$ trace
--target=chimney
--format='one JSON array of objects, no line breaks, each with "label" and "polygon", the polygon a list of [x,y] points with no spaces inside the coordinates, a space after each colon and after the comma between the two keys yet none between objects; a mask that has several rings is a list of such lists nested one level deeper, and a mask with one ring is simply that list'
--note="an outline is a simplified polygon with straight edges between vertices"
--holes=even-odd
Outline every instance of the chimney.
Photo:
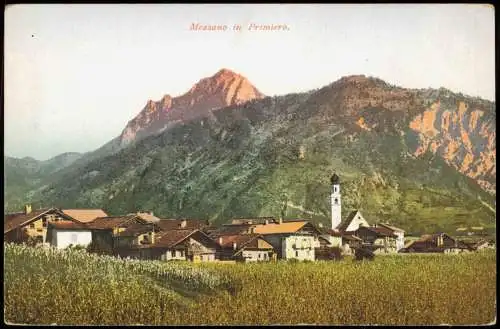
[{"label": "chimney", "polygon": [[29,205],[25,205],[25,214],[30,214],[32,212],[32,208],[31,204],[27,204]]},{"label": "chimney", "polygon": [[279,220],[279,224],[283,224],[283,218],[280,216]]},{"label": "chimney", "polygon": [[185,228],[187,224],[187,221],[185,220],[181,220],[180,226],[181,228]]},{"label": "chimney", "polygon": [[265,225],[269,224],[269,220],[267,218],[265,221]]},{"label": "chimney", "polygon": [[154,216],[154,215],[153,211],[149,211],[149,215]]},{"label": "chimney", "polygon": [[222,245],[223,241],[223,237],[221,235],[218,240],[219,241],[219,245]]},{"label": "chimney", "polygon": [[236,250],[237,248],[237,243],[235,242],[233,242],[233,249]]}]

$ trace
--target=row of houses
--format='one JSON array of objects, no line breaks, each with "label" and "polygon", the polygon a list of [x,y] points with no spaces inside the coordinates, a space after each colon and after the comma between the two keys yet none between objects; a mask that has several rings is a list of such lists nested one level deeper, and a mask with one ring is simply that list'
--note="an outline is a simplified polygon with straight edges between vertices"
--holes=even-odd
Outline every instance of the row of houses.
[{"label": "row of houses", "polygon": [[328,229],[304,219],[279,219],[272,217],[248,218],[236,218],[218,227],[213,227],[207,220],[187,219],[161,219],[148,212],[141,212],[118,216],[110,216],[100,209],[67,209],[51,208],[32,211],[27,205],[24,212],[6,215],[4,219],[4,240],[10,242],[50,245],[60,249],[78,245],[87,247],[90,251],[123,257],[164,260],[219,261],[233,260],[240,261],[268,261],[280,259],[314,260],[332,258],[331,250],[338,250],[337,254],[350,255],[355,250],[362,248],[376,254],[389,254],[399,252],[457,252],[474,250],[474,246],[456,241],[448,235],[423,236],[420,240],[405,245],[405,231],[387,223],[369,224],[359,211],[354,211],[335,229]]}]

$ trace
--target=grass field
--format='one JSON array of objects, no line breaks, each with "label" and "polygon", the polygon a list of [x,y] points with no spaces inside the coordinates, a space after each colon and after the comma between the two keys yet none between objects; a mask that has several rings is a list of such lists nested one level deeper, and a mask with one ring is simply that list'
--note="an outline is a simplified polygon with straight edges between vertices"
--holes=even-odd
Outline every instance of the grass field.
[{"label": "grass field", "polygon": [[318,324],[488,324],[496,319],[496,254],[492,251],[455,255],[414,255],[377,257],[373,262],[356,262],[349,259],[337,262],[292,263],[288,262],[249,264],[183,263],[164,263],[149,261],[127,261],[87,254],[83,251],[59,251],[29,248],[23,246],[5,245],[4,293],[5,305],[5,320],[10,323],[52,324]]}]

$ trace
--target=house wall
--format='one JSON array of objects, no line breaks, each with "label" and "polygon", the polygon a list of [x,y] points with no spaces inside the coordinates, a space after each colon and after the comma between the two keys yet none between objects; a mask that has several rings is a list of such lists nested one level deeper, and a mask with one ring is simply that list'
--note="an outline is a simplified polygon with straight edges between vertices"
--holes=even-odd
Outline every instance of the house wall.
[{"label": "house wall", "polygon": [[266,261],[270,260],[270,251],[260,250],[243,250],[242,253],[242,257],[246,263],[247,262]]},{"label": "house wall", "polygon": [[188,253],[192,255],[211,254],[215,254],[215,248],[210,248],[204,245],[198,241],[192,238],[190,238],[188,242],[189,248]]},{"label": "house wall", "polygon": [[37,220],[26,225],[19,229],[25,233],[23,234],[27,239],[27,237],[31,237],[40,239],[40,242],[44,243],[49,241],[46,241],[47,235],[47,230],[48,222],[52,222],[62,220],[63,218],[56,214],[50,214],[50,213],[42,216]]},{"label": "house wall", "polygon": [[404,248],[405,243],[405,239],[404,232],[395,232],[396,236],[397,236],[396,241],[396,251],[398,251],[403,248]]},{"label": "house wall", "polygon": [[114,237],[114,247],[117,248],[123,248],[132,247],[134,244],[135,239],[131,236],[117,236],[119,237]]},{"label": "house wall", "polygon": [[308,260],[315,261],[315,247],[314,236],[309,236],[291,235],[293,236],[284,237],[282,241],[282,258],[287,259]]},{"label": "house wall", "polygon": [[356,231],[361,226],[369,227],[370,226],[368,223],[359,212],[355,215],[355,216],[351,221],[347,228],[346,227],[345,231]]},{"label": "house wall", "polygon": [[154,232],[147,232],[146,233],[138,235],[134,240],[133,243],[135,245],[143,245],[142,241],[146,241],[149,242],[149,245],[152,241]]},{"label": "house wall", "polygon": [[75,245],[88,246],[92,241],[92,235],[91,231],[79,230],[54,230],[54,234],[52,235],[52,239],[51,244],[55,246],[59,249],[67,248],[70,245],[77,246]]},{"label": "house wall", "polygon": [[176,249],[178,250],[173,249],[171,250],[165,250],[160,256],[160,260],[166,260],[164,261],[175,260],[186,260],[186,250],[182,249]]},{"label": "house wall", "polygon": [[92,230],[92,243],[96,251],[103,252],[112,252],[114,243],[113,238],[111,231],[107,230]]}]

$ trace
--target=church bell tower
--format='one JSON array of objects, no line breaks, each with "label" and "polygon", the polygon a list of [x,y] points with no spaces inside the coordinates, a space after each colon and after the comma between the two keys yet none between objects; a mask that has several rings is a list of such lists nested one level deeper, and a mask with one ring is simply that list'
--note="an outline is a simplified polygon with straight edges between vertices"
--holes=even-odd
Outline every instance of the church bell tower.
[{"label": "church bell tower", "polygon": [[341,201],[340,184],[340,180],[338,175],[334,172],[331,178],[331,186],[332,184],[331,193],[331,229],[337,229],[341,222]]}]

